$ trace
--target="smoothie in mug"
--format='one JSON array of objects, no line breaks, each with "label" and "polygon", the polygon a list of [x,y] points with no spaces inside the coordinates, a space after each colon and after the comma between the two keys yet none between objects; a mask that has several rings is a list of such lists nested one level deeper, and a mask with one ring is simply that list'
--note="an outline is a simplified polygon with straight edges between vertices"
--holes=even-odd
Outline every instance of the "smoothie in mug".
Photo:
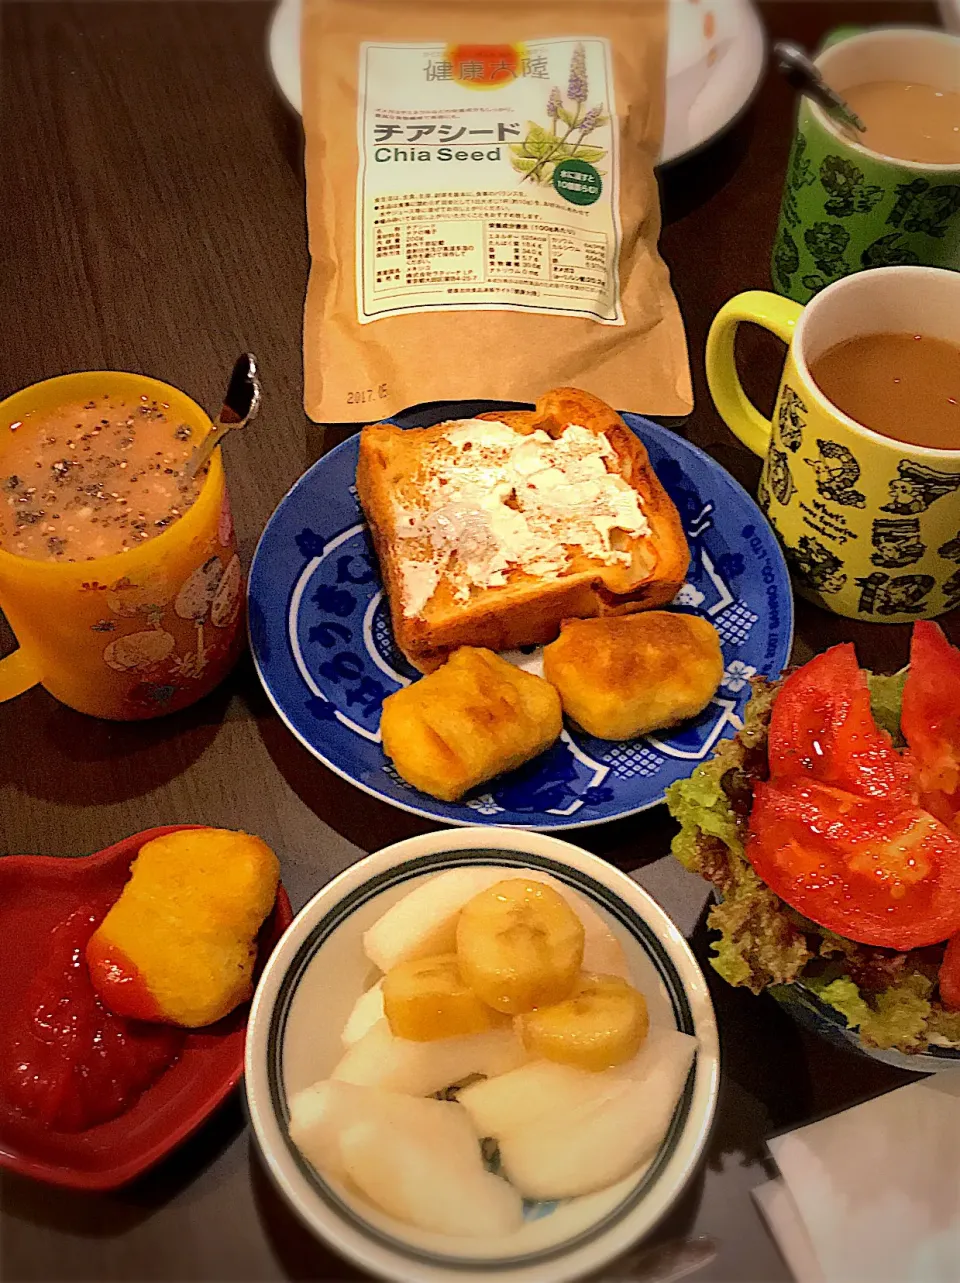
[{"label": "smoothie in mug", "polygon": [[119,719],[152,717],[193,703],[220,681],[240,651],[243,583],[219,451],[195,480],[187,478],[184,465],[211,425],[205,413],[180,391],[144,376],[112,372],[88,372],[52,379],[19,392],[0,405],[0,605],[18,638],[19,650],[0,661],[0,699],[9,699],[39,682],[66,705],[97,716]]}]

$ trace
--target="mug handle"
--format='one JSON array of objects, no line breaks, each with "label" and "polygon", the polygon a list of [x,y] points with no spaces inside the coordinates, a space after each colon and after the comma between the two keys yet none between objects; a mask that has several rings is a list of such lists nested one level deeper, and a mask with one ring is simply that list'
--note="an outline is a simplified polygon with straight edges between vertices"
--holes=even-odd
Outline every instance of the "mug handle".
[{"label": "mug handle", "polygon": [[747,396],[738,377],[735,356],[735,337],[740,324],[749,321],[768,329],[789,345],[797,322],[802,314],[803,306],[797,302],[766,291],[748,291],[729,300],[719,311],[711,324],[706,346],[706,371],[708,386],[718,412],[732,432],[752,451],[760,457],[765,457],[772,437],[772,422],[760,413]]},{"label": "mug handle", "polygon": [[40,682],[42,675],[40,670],[28,651],[21,647],[7,657],[0,659],[0,702],[5,702],[21,694]]}]

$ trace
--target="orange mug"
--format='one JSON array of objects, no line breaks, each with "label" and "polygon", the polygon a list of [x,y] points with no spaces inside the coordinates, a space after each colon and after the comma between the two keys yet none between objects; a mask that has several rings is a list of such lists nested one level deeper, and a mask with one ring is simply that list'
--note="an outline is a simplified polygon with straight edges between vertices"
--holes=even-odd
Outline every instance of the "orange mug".
[{"label": "orange mug", "polygon": [[[205,695],[222,680],[240,653],[244,579],[238,556],[220,450],[214,452],[204,484],[192,506],[167,529],[129,551],[80,562],[49,562],[21,557],[0,548],[0,606],[16,636],[20,648],[0,661],[0,701],[9,700],[39,683],[63,704],[86,714],[114,720],[142,720],[183,708]],[[183,392],[157,380],[130,373],[88,371],[53,378],[21,390],[0,403],[0,424],[104,393],[151,396],[164,401],[201,439],[213,426],[205,412]]]}]

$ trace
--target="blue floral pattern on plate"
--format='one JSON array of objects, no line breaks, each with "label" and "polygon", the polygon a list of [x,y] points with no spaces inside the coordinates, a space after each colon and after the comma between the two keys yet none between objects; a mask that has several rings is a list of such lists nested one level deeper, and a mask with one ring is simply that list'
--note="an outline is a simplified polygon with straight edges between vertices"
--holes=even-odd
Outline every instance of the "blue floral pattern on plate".
[{"label": "blue floral pattern on plate", "polygon": [[[622,743],[605,742],[568,727],[553,748],[525,766],[482,787],[458,805],[436,801],[403,782],[383,753],[378,730],[382,699],[419,676],[395,646],[376,559],[354,488],[358,442],[354,435],[318,461],[284,497],[260,538],[248,581],[251,648],[264,687],[286,725],[317,758],[362,789],[405,810],[451,824],[494,824],[536,829],[565,829],[597,824],[647,809],[662,801],[667,785],[690,774],[720,740],[738,730],[753,675],[777,676],[787,661],[792,640],[793,606],[787,570],[772,531],[747,493],[711,458],[670,431],[628,413],[623,418],[646,446],[653,466],[681,514],[691,551],[691,568],[674,607],[709,618],[721,636],[725,666],[723,683],[705,712],[678,729]],[[404,427],[476,413],[474,404],[419,416]],[[533,651],[512,658],[536,671],[539,655]]]}]

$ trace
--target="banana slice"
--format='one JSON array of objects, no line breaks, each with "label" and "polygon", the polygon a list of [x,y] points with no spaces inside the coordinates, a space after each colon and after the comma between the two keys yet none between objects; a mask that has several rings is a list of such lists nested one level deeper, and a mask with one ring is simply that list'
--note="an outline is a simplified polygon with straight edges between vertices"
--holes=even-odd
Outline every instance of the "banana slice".
[{"label": "banana slice", "polygon": [[399,964],[387,973],[382,982],[383,1009],[394,1036],[420,1042],[430,1041],[484,1032],[503,1025],[505,1020],[483,1002],[463,980],[455,952]]},{"label": "banana slice", "polygon": [[624,1064],[636,1055],[648,1032],[649,1018],[646,1003],[642,994],[618,977],[583,973],[577,980],[573,994],[564,1001],[526,1013],[517,1019],[518,1031],[528,1052],[558,1063],[597,1072]]},{"label": "banana slice", "polygon": [[558,1002],[570,995],[582,965],[585,931],[579,919],[563,897],[549,885],[519,878],[504,880],[475,896],[463,907],[457,926],[457,956],[462,977],[473,991],[494,1010],[509,1014],[528,1012],[535,1007]]}]

